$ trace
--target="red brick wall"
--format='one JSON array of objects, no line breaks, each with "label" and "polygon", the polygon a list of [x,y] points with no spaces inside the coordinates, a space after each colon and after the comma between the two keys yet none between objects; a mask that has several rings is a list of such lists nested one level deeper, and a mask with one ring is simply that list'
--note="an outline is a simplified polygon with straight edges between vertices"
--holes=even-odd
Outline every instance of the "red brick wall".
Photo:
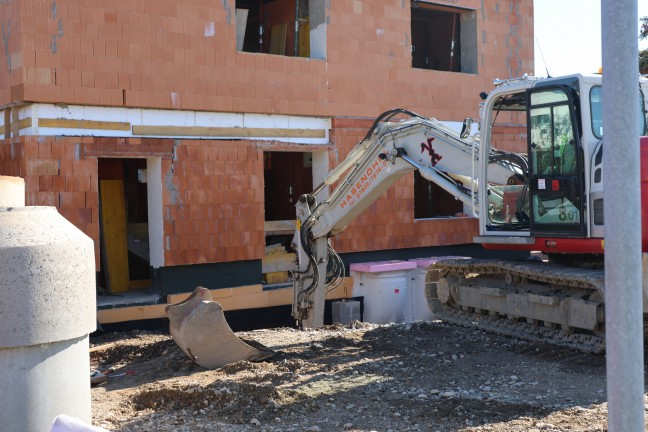
[{"label": "red brick wall", "polygon": [[491,134],[492,146],[499,150],[515,152],[527,153],[527,142],[526,125],[513,124],[509,125],[501,125],[494,127]]},{"label": "red brick wall", "polygon": [[24,175],[25,167],[25,163],[24,146],[23,142],[19,140],[15,140],[11,143],[10,140],[0,140],[0,175],[21,177]]},{"label": "red brick wall", "polygon": [[[490,2],[458,0],[452,5],[476,10],[478,26],[479,75],[411,69],[410,3],[402,0],[362,0],[327,2],[327,61],[236,52],[234,1],[118,0],[111,2],[88,2],[77,0],[53,3],[45,0],[22,0],[18,2],[0,2],[0,24],[5,24],[6,50],[0,50],[0,106],[19,101],[235,112],[309,115],[337,117],[330,138],[337,148],[331,152],[331,167],[335,167],[366,132],[371,122],[341,119],[345,116],[371,118],[396,105],[443,120],[477,117],[478,92],[491,89],[492,78],[518,76],[533,69],[533,0]],[[259,259],[264,255],[263,172],[262,151],[251,141],[231,141],[152,139],[18,137],[0,142],[0,174],[25,177],[28,205],[56,205],[62,214],[95,240],[97,258],[99,249],[97,157],[162,157],[164,241],[165,265]],[[413,179],[411,175],[400,180],[335,240],[339,252],[469,243],[478,227],[473,219],[413,221]],[[516,135],[501,142],[514,147],[521,137]],[[212,22],[215,35],[205,35]]]},{"label": "red brick wall", "polygon": [[263,165],[262,154],[250,141],[238,141],[182,140],[174,148],[175,156],[174,160],[164,159],[162,164],[163,186],[163,211],[165,236],[169,236],[169,247],[165,249],[165,265],[196,264],[200,263],[260,259],[265,255]]},{"label": "red brick wall", "polygon": [[95,241],[96,264],[99,269],[99,219],[98,206],[97,163],[96,159],[84,159],[83,154],[83,146],[93,139],[83,138],[22,137],[0,141],[0,170],[7,175],[24,177],[26,192],[26,205],[56,206],[62,215]]},{"label": "red brick wall", "polygon": [[[12,28],[9,44],[13,51],[22,53],[23,72],[12,72],[8,82],[4,53],[0,53],[0,106],[21,100],[57,103],[186,109],[195,110],[273,113],[328,116],[374,116],[394,106],[402,106],[429,116],[446,119],[458,119],[476,115],[475,97],[480,91],[489,89],[493,78],[515,76],[533,70],[533,0],[510,0],[502,2],[482,2],[475,0],[458,0],[452,5],[476,10],[479,75],[411,69],[410,3],[402,0],[327,2],[327,61],[241,52],[236,51],[234,1],[118,0],[111,2],[86,2],[79,0],[57,3],[55,15],[48,0],[23,0],[18,3],[0,3],[0,18],[22,23]],[[24,96],[11,95],[5,83],[24,86]],[[212,22],[216,34],[205,32]]]}]

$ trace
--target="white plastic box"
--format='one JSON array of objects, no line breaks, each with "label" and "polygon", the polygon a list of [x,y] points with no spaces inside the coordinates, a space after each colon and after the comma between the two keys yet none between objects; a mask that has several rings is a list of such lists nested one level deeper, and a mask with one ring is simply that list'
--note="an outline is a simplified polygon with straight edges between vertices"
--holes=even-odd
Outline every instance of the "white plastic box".
[{"label": "white plastic box", "polygon": [[364,321],[378,324],[395,323],[400,323],[404,322],[410,282],[410,271],[416,268],[416,263],[405,261],[382,261],[378,262],[356,263],[350,265],[350,272],[354,280],[352,297],[364,297]]}]

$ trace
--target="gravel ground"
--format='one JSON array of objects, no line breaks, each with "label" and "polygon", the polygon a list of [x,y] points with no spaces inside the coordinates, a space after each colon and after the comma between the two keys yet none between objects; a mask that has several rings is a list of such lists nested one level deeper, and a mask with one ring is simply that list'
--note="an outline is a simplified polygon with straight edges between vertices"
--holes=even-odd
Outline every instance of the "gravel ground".
[{"label": "gravel ground", "polygon": [[278,352],[272,359],[258,363],[242,361],[217,370],[207,370],[192,363],[167,334],[137,331],[119,334],[107,334],[92,340],[93,345],[115,344],[92,353],[92,359],[102,371],[112,367],[108,381],[92,388],[93,424],[110,430],[133,431],[329,431],[607,431],[607,412],[605,378],[605,357],[542,344],[516,340],[434,321],[402,325],[376,325],[356,323],[348,327],[337,325],[309,331],[284,328],[237,333],[240,337],[258,341]]}]

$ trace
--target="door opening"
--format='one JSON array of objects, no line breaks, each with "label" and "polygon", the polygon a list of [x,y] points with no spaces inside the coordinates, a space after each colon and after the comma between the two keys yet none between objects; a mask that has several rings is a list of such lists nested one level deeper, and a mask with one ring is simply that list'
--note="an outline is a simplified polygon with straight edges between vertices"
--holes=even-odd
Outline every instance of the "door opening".
[{"label": "door opening", "polygon": [[123,159],[99,158],[98,165],[101,269],[97,278],[100,293],[116,296],[150,287],[150,269],[147,188],[146,171],[147,159]]},{"label": "door opening", "polygon": [[287,283],[289,279],[289,270],[293,270],[295,258],[290,246],[295,230],[296,211],[295,205],[300,196],[313,190],[313,153],[307,152],[264,152],[265,215],[266,249],[266,255],[263,261],[263,281],[267,284]]}]

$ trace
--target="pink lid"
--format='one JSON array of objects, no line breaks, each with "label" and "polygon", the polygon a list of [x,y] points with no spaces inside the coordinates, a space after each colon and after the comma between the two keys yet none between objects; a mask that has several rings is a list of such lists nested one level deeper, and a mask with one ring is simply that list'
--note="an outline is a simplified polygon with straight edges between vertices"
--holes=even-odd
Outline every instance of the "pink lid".
[{"label": "pink lid", "polygon": [[409,270],[417,267],[415,262],[392,260],[394,261],[384,261],[361,263],[354,263],[350,265],[350,270],[355,271],[371,273],[404,270]]},{"label": "pink lid", "polygon": [[416,263],[417,267],[421,267],[426,268],[440,260],[445,259],[466,259],[469,257],[457,256],[437,256],[439,257],[417,258],[408,260]]}]

